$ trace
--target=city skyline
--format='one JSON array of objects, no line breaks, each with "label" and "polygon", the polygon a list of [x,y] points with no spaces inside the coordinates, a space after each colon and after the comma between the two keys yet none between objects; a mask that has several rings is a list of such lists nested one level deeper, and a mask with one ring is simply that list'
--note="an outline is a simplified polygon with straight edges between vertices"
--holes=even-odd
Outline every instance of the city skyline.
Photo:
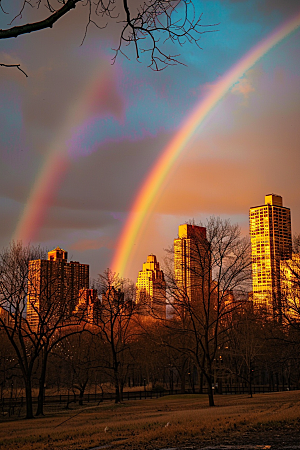
[{"label": "city skyline", "polygon": [[[181,50],[184,66],[171,67],[160,73],[153,73],[145,65],[119,58],[114,66],[110,66],[111,49],[116,41],[115,31],[91,32],[82,47],[80,30],[85,25],[75,11],[76,31],[72,26],[72,18],[67,18],[53,30],[47,30],[8,42],[2,42],[2,61],[17,61],[28,73],[28,79],[16,70],[0,68],[1,83],[0,96],[3,107],[0,125],[1,155],[0,205],[4,219],[0,229],[0,247],[7,246],[15,234],[38,176],[44,183],[43,172],[54,149],[60,165],[53,168],[47,208],[40,211],[37,230],[30,242],[46,248],[62,247],[68,249],[72,259],[87,262],[92,267],[91,278],[95,277],[111,265],[128,214],[147,175],[196,105],[218,84],[219,80],[253,48],[299,13],[298,2],[243,2],[222,0],[198,6],[203,10],[202,24],[220,23],[216,32],[201,35],[201,51],[189,45]],[[298,168],[300,164],[299,141],[300,93],[299,28],[271,49],[239,79],[210,113],[188,143],[159,190],[155,206],[132,245],[131,257],[123,275],[134,280],[146,256],[153,252],[162,265],[165,248],[171,246],[179,224],[194,219],[198,223],[213,215],[231,219],[231,223],[239,223],[244,235],[248,235],[248,212],[250,205],[259,204],[264,193],[273,192],[282,195],[285,205],[292,210],[292,228],[295,233],[300,231]],[[61,158],[63,151],[67,151],[67,158]]]},{"label": "city skyline", "polygon": [[[196,224],[194,218],[185,223],[179,224],[176,225],[177,230],[174,237],[171,237],[172,243],[174,247],[175,267],[175,279],[176,277],[176,257],[178,261],[178,269],[181,273],[184,266],[185,268],[186,275],[181,274],[177,279],[178,283],[187,288],[189,283],[186,278],[190,276],[187,271],[187,268],[190,264],[189,260],[182,256],[183,249],[182,245],[189,246],[190,242],[194,235],[200,234],[205,241],[206,226],[210,218],[206,218],[198,224]],[[272,193],[273,194],[265,194],[265,201],[267,203],[259,206],[248,207],[248,234],[250,241],[258,239],[260,247],[261,233],[264,237],[264,233],[268,233],[270,231],[265,231],[264,225],[256,234],[256,231],[251,231],[257,227],[256,223],[260,221],[260,213],[258,212],[258,220],[255,216],[256,211],[261,211],[262,217],[266,214],[265,209],[269,204],[273,209],[272,201],[275,208],[284,210],[288,212],[287,222],[289,230],[287,241],[290,249],[287,256],[281,260],[290,259],[292,255],[292,244],[293,236],[300,234],[296,229],[295,233],[291,226],[291,210],[283,205],[283,200],[280,195]],[[137,288],[140,281],[142,287],[146,287],[147,292],[153,289],[152,284],[148,286],[149,281],[147,275],[143,275],[147,272],[153,272],[162,273],[165,267],[164,258],[169,259],[171,247],[170,245],[167,249],[165,245],[160,252],[163,256],[161,263],[158,262],[158,258],[154,252],[150,252],[148,256],[144,256],[142,260],[136,263],[136,265],[143,266],[142,270],[138,270],[131,279],[134,283],[137,278]],[[59,247],[57,247],[49,252],[47,249],[48,255],[48,260],[56,259],[56,253],[61,252],[67,255],[69,253]],[[80,264],[92,268],[91,273],[95,272],[91,266],[89,261]],[[233,225],[237,225],[243,234],[243,229],[239,223],[230,223]],[[256,256],[256,252],[252,248],[252,256]],[[285,232],[286,225],[280,225],[280,231],[283,226]],[[90,277],[91,284],[96,278]],[[220,216],[210,216],[216,218],[220,217],[222,221],[223,217]],[[189,254],[189,250],[184,250],[184,253]],[[64,261],[67,261],[68,256],[66,256]],[[184,280],[179,277],[185,277],[185,282]],[[120,276],[120,274],[116,272],[116,275]],[[223,219],[227,220],[226,215]],[[112,270],[109,266],[107,269]],[[265,263],[263,260],[263,266]],[[102,275],[100,272],[98,275]]]}]

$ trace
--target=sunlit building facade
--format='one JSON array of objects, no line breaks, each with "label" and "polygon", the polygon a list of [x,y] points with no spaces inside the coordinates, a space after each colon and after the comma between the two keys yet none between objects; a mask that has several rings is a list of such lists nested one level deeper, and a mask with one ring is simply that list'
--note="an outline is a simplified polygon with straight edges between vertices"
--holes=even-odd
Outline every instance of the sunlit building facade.
[{"label": "sunlit building facade", "polygon": [[210,256],[209,245],[206,236],[206,228],[190,224],[184,224],[179,226],[178,234],[178,238],[174,240],[174,267],[175,279],[180,299],[190,302],[201,302],[206,289],[210,289],[209,284],[211,280]]},{"label": "sunlit building facade", "polygon": [[283,311],[285,318],[300,321],[300,254],[293,254],[291,259],[282,261],[280,262],[281,284],[281,298],[283,306]]},{"label": "sunlit building facade", "polygon": [[8,326],[11,320],[11,316],[9,310],[8,310],[4,308],[0,304],[0,324],[5,324],[3,325]]},{"label": "sunlit building facade", "polygon": [[292,254],[291,220],[290,209],[283,206],[281,196],[273,194],[265,195],[265,204],[250,208],[250,231],[252,255],[253,302],[254,307],[262,309],[269,313],[280,317],[282,313],[280,277],[280,263],[291,258]]},{"label": "sunlit building facade", "polygon": [[67,259],[68,255],[67,252],[58,247],[49,252],[47,261],[42,259],[29,261],[28,280],[27,313],[28,323],[33,327],[37,327],[42,318],[48,316],[47,320],[50,320],[50,315],[54,318],[60,316],[70,316],[74,310],[78,302],[80,289],[89,288],[89,266],[81,263],[72,261],[68,263]]},{"label": "sunlit building facade", "polygon": [[136,301],[140,308],[141,313],[146,316],[150,315],[157,318],[166,319],[166,285],[163,272],[160,268],[159,263],[155,255],[152,254],[147,256],[147,260],[143,265],[143,269],[139,272],[136,287]]}]

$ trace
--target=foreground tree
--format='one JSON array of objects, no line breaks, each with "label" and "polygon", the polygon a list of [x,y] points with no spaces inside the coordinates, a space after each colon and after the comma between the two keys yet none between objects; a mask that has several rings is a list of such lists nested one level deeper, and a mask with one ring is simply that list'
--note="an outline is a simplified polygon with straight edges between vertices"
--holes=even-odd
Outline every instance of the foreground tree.
[{"label": "foreground tree", "polygon": [[[196,16],[193,2],[189,0],[151,0],[136,2],[125,0],[117,2],[110,0],[105,1],[101,0],[38,0],[34,2],[27,0],[20,0],[18,12],[12,20],[8,28],[0,30],[0,39],[8,39],[52,27],[56,22],[72,12],[78,5],[87,10],[87,19],[84,37],[85,37],[89,27],[93,25],[100,29],[106,27],[110,21],[121,25],[119,43],[115,51],[115,57],[120,53],[124,53],[124,48],[133,42],[136,58],[139,59],[141,54],[145,53],[149,55],[149,66],[155,70],[160,70],[168,65],[172,65],[179,62],[177,54],[169,55],[166,44],[167,41],[181,45],[186,42],[198,44],[200,35],[208,30],[201,27],[201,15]],[[35,19],[30,23],[15,25],[16,21],[22,19],[27,10],[40,9],[44,6],[42,20]],[[5,9],[4,2],[0,0],[0,13],[9,14]],[[1,64],[2,66],[15,67],[22,71],[19,64]]]},{"label": "foreground tree", "polygon": [[97,338],[97,336],[90,332],[80,333],[70,336],[69,336],[56,346],[55,355],[56,359],[56,363],[62,362],[68,376],[65,381],[67,386],[73,391],[74,395],[77,391],[79,394],[79,405],[83,405],[84,394],[88,386],[91,385],[91,381],[95,376],[95,370],[101,366],[101,347]]},{"label": "foreground tree", "polygon": [[266,336],[263,330],[266,325],[265,321],[257,314],[253,313],[252,308],[248,307],[236,312],[231,319],[231,326],[228,330],[228,337],[226,353],[224,356],[226,368],[229,374],[246,383],[251,399],[253,395],[253,385],[255,373],[260,366],[262,361],[268,362],[267,353],[268,343],[265,338]]},{"label": "foreground tree", "polygon": [[20,242],[11,244],[9,248],[3,250],[0,255],[0,327],[5,333],[15,353],[25,386],[26,402],[26,418],[33,418],[32,391],[32,380],[34,372],[38,375],[39,383],[39,389],[37,415],[43,414],[44,391],[48,359],[50,354],[58,343],[71,335],[83,332],[84,327],[77,318],[72,319],[72,311],[69,303],[62,294],[59,274],[52,270],[48,274],[48,269],[44,271],[39,270],[38,260],[46,258],[45,252],[40,249],[28,246],[24,248]]},{"label": "foreground tree", "polygon": [[[248,239],[241,238],[239,227],[221,219],[213,217],[207,221],[206,225],[187,224],[180,227],[179,238],[174,241],[174,271],[170,269],[168,284],[170,290],[169,294],[172,299],[173,319],[165,324],[179,337],[175,341],[184,354],[189,354],[204,377],[208,388],[209,405],[214,407],[213,388],[216,359],[222,358],[222,349],[225,343],[226,330],[230,327],[229,318],[245,299],[250,277],[250,244]],[[181,339],[184,334],[186,336],[185,340]],[[180,348],[180,340],[183,344]]]},{"label": "foreground tree", "polygon": [[100,309],[97,320],[98,325],[95,331],[102,342],[103,353],[102,358],[102,368],[111,379],[115,389],[115,402],[118,403],[123,399],[123,390],[129,369],[133,362],[131,354],[131,345],[137,335],[137,331],[135,318],[137,317],[138,307],[134,300],[135,288],[109,270],[107,270],[103,275],[99,275],[97,282],[97,288],[102,300]]},{"label": "foreground tree", "polygon": [[40,258],[44,256],[44,252],[38,248],[22,247],[21,243],[14,243],[8,248],[3,250],[0,256],[0,306],[1,310],[0,319],[0,328],[5,332],[10,343],[15,353],[25,386],[26,402],[26,418],[33,418],[32,393],[32,377],[35,365],[40,354],[42,346],[41,340],[36,341],[29,328],[26,318],[27,295],[28,283],[28,264],[30,260]]}]

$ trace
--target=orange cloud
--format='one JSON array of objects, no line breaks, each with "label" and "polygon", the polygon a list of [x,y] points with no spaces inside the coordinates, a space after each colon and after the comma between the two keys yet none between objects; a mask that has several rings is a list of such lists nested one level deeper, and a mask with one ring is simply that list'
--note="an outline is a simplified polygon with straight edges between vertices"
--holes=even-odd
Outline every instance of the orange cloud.
[{"label": "orange cloud", "polygon": [[235,84],[231,91],[231,92],[236,93],[242,94],[245,99],[248,99],[251,92],[255,92],[255,89],[251,83],[247,78],[242,78]]}]

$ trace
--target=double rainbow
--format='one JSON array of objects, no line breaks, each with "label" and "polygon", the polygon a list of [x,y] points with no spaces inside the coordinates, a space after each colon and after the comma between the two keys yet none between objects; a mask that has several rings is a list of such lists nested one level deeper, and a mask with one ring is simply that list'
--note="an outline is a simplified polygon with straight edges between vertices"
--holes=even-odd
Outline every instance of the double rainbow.
[{"label": "double rainbow", "polygon": [[[237,81],[251,67],[266,53],[275,45],[290,34],[300,26],[300,13],[293,18],[283,24],[252,49],[217,82],[210,92],[194,109],[182,125],[171,141],[164,150],[151,170],[134,201],[118,242],[111,266],[113,271],[123,274],[128,263],[133,246],[138,239],[142,228],[154,207],[157,194],[163,182],[194,132],[204,119]],[[70,163],[68,143],[72,136],[74,128],[81,125],[90,113],[90,105],[93,101],[94,95],[99,89],[99,85],[105,89],[105,72],[101,68],[86,85],[77,101],[71,107],[66,121],[50,147],[49,151],[42,168],[35,181],[24,209],[13,236],[14,240],[22,240],[27,243],[34,239],[43,222],[48,208],[51,204],[62,178]]]},{"label": "double rainbow", "polygon": [[128,263],[133,246],[138,239],[143,225],[146,221],[154,207],[157,194],[165,179],[171,170],[175,162],[185,147],[190,138],[205,118],[237,81],[264,55],[273,47],[282,40],[289,35],[300,26],[300,12],[294,17],[286,22],[278,28],[267,37],[254,47],[218,81],[210,92],[194,109],[188,117],[183,123],[179,130],[164,150],[147,177],[134,201],[127,220],[121,234],[111,266],[113,271],[123,275]]}]

